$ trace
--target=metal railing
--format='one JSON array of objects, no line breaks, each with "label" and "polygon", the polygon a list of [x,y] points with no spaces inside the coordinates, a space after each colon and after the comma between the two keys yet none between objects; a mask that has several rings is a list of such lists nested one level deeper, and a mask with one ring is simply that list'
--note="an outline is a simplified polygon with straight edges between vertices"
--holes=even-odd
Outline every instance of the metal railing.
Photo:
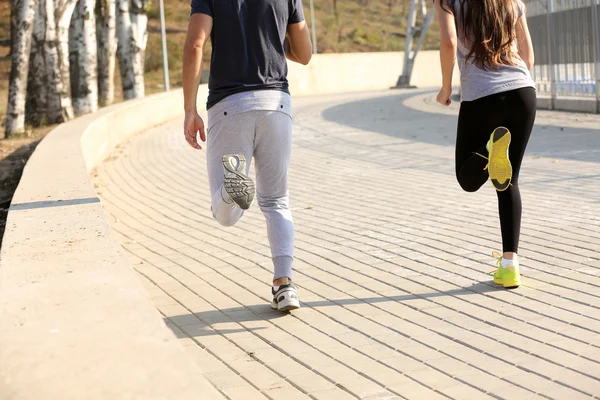
[{"label": "metal railing", "polygon": [[600,113],[600,0],[525,0],[529,27],[535,52],[535,65],[531,73],[537,84],[538,96],[549,98],[549,108],[554,109],[558,100],[567,99],[576,99],[596,102],[595,111]]}]

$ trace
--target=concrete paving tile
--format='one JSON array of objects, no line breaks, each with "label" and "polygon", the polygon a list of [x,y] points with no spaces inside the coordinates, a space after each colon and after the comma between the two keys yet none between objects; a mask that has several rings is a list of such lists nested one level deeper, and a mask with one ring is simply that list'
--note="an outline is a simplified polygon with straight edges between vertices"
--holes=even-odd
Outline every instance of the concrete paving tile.
[{"label": "concrete paving tile", "polygon": [[[511,398],[584,398],[583,392],[597,395],[597,380],[588,376],[600,362],[600,322],[593,318],[600,276],[596,274],[600,234],[598,177],[585,175],[599,166],[588,151],[597,131],[581,129],[574,114],[540,111],[527,158],[527,171],[520,176],[524,209],[521,254],[524,287],[509,292],[492,284],[488,273],[495,266],[488,250],[499,248],[496,195],[487,185],[474,196],[460,191],[454,179],[453,141],[438,134],[456,124],[456,108],[441,110],[426,101],[426,92],[381,93],[296,99],[294,150],[290,172],[290,190],[296,229],[295,279],[303,307],[287,316],[270,309],[271,261],[263,214],[253,206],[236,226],[225,230],[210,218],[207,174],[186,174],[187,169],[205,166],[205,153],[189,153],[179,137],[179,122],[168,123],[123,145],[129,156],[126,163],[108,163],[98,168],[99,179],[112,182],[102,201],[113,227],[149,294],[184,348],[230,399],[292,398],[335,399],[434,399],[438,398],[477,399],[490,395]],[[382,114],[386,118],[368,122],[364,116]],[[237,277],[233,285],[224,284],[231,277]]]}]

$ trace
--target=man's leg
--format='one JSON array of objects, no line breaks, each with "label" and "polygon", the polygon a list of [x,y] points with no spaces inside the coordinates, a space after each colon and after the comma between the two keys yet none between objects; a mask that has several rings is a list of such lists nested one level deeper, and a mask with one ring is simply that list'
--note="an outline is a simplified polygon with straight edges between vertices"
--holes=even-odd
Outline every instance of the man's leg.
[{"label": "man's leg", "polygon": [[289,207],[288,182],[288,172],[290,161],[292,138],[292,121],[289,115],[281,112],[259,111],[256,115],[256,132],[255,157],[257,193],[258,204],[266,219],[267,229],[274,267],[274,307],[279,300],[278,309],[293,309],[299,306],[295,291],[291,284],[294,243],[294,226],[291,211]]},{"label": "man's leg", "polygon": [[225,174],[223,156],[229,154],[240,154],[247,160],[244,172],[247,176],[252,156],[254,144],[255,124],[254,113],[248,112],[233,115],[222,120],[210,128],[207,137],[207,166],[211,195],[211,206],[214,218],[223,226],[232,226],[240,219],[244,211],[229,196],[225,188]]}]

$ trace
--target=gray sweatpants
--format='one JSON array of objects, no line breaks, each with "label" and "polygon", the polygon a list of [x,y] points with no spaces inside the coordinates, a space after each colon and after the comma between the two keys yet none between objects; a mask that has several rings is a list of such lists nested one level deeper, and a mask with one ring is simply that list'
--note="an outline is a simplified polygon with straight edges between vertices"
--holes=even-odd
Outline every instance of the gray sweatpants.
[{"label": "gray sweatpants", "polygon": [[288,172],[290,160],[292,136],[292,119],[287,113],[276,111],[249,111],[235,114],[223,118],[224,111],[219,106],[220,117],[216,123],[211,124],[211,110],[209,110],[209,128],[207,136],[207,163],[212,201],[213,216],[223,226],[233,226],[245,212],[232,202],[223,189],[224,177],[222,158],[224,154],[243,154],[247,161],[247,175],[251,160],[254,156],[256,177],[256,197],[258,204],[266,219],[268,237],[274,266],[274,280],[283,277],[292,278],[292,272],[294,229],[291,211],[289,207],[288,182]]}]

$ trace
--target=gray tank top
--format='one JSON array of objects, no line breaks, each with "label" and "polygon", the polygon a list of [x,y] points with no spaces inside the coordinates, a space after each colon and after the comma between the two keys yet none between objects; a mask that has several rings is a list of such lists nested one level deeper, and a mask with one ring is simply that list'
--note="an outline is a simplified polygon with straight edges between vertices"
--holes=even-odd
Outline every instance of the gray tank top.
[{"label": "gray tank top", "polygon": [[[505,65],[501,65],[498,70],[484,70],[475,65],[472,58],[466,61],[466,57],[469,52],[471,47],[470,40],[463,35],[463,22],[460,13],[460,0],[456,0],[454,4],[454,13],[458,35],[457,58],[460,72],[461,90],[461,101],[472,101],[487,96],[507,91],[528,87],[535,87],[535,83],[524,61],[518,59],[518,64],[513,66]],[[521,0],[516,0],[519,8],[518,17],[520,17],[524,14],[525,6]],[[465,6],[468,6],[469,1],[465,1]],[[514,41],[515,53],[517,44]]]}]

